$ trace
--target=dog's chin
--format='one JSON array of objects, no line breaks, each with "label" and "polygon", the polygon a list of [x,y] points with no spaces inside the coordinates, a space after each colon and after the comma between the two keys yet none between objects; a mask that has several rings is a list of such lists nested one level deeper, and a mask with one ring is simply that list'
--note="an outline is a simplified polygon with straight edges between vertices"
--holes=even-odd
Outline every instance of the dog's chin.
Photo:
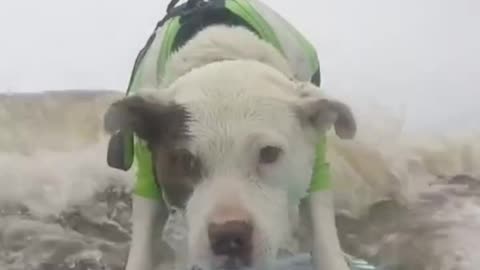
[{"label": "dog's chin", "polygon": [[192,266],[189,270],[251,270],[256,269],[251,267],[251,265],[247,264],[237,259],[229,258],[215,258],[214,260],[207,264],[196,264]]},{"label": "dog's chin", "polygon": [[237,258],[215,257],[206,267],[205,265],[197,264],[189,268],[189,270],[267,270],[268,268],[266,262],[262,262],[258,261],[254,263],[247,263]]},{"label": "dog's chin", "polygon": [[228,262],[230,263],[225,263],[225,264],[213,267],[203,267],[196,265],[195,265],[188,270],[265,270],[264,268],[252,266],[242,265],[244,264],[238,264],[234,262]]},{"label": "dog's chin", "polygon": [[211,270],[240,270],[251,269],[251,264],[246,262],[245,261],[238,258],[218,257],[214,259],[213,269]]}]

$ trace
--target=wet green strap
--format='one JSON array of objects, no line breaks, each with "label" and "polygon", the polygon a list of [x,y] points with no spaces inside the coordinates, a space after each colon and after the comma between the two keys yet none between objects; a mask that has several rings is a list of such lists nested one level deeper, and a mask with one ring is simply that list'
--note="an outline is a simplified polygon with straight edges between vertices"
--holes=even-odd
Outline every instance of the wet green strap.
[{"label": "wet green strap", "polygon": [[158,66],[157,75],[161,77],[165,71],[165,66],[168,60],[171,55],[173,45],[174,45],[175,38],[180,28],[180,17],[177,16],[170,21],[163,27],[166,27],[162,45],[158,59],[157,68]]},{"label": "wet green strap", "polygon": [[155,181],[155,178],[153,172],[153,166],[151,154],[148,148],[144,142],[136,138],[134,150],[135,151],[136,173],[136,181],[134,189],[134,193],[139,196],[147,198],[156,199],[161,199],[162,195],[161,191]]},{"label": "wet green strap", "polygon": [[311,43],[296,29],[294,27],[292,32],[296,35],[296,37],[301,43],[304,51],[308,56],[309,62],[310,60],[310,65],[312,69],[314,72],[318,70],[319,73],[319,62],[316,50],[315,49]]},{"label": "wet green strap", "polygon": [[331,188],[331,184],[330,167],[326,160],[326,137],[323,137],[322,141],[317,145],[316,152],[316,158],[314,166],[314,169],[310,186],[309,191],[311,193],[325,190]]},{"label": "wet green strap", "polygon": [[250,5],[249,1],[245,0],[227,0],[225,5],[229,10],[242,18],[250,24],[261,36],[261,38],[272,44],[275,47],[281,52],[283,53],[283,50],[277,37],[274,31],[261,15]]},{"label": "wet green strap", "polygon": [[[153,173],[153,165],[150,151],[144,142],[135,136],[134,151],[134,160],[136,163],[136,181],[134,189],[134,193],[139,196],[154,199],[162,199],[162,192],[155,181],[155,177]],[[168,59],[171,54],[171,50],[177,33],[180,27],[179,17],[176,17],[165,23],[164,27],[165,27],[162,44],[159,53],[157,65],[157,76],[161,77],[164,72],[165,66]],[[135,83],[131,93],[133,94],[136,92]]]}]

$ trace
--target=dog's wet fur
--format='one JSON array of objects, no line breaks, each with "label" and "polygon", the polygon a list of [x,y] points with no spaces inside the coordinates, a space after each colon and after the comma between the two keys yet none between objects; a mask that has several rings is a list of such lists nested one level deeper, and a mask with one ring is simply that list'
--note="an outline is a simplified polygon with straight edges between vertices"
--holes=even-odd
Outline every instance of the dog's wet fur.
[{"label": "dog's wet fur", "polygon": [[[188,225],[188,249],[183,252],[188,269],[240,269],[245,266],[261,270],[274,259],[282,247],[287,247],[299,219],[299,208],[308,191],[314,163],[316,145],[332,126],[340,138],[349,139],[355,135],[356,127],[355,120],[348,106],[339,101],[330,99],[313,84],[297,80],[289,69],[283,56],[274,48],[246,29],[222,26],[212,26],[202,31],[171,57],[167,64],[165,77],[159,84],[147,82],[137,95],[127,97],[113,104],[105,115],[105,124],[108,131],[131,130],[148,145],[153,157],[156,180],[164,190],[167,202],[185,211]],[[327,218],[321,226],[313,220],[314,232],[333,227],[333,209],[327,208],[313,215]],[[336,235],[315,239],[317,245],[338,246],[338,240]],[[147,244],[135,244],[136,238],[134,229],[131,252],[140,246],[144,249]],[[147,221],[134,218],[134,226]],[[131,262],[128,270],[137,268]],[[128,261],[136,261],[131,254]],[[339,250],[336,257],[342,257]],[[327,202],[332,198],[325,196]]]}]

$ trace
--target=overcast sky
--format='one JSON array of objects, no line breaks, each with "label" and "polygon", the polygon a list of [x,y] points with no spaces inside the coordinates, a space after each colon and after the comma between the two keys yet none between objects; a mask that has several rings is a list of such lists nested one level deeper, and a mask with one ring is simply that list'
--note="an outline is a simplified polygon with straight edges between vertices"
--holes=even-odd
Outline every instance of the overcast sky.
[{"label": "overcast sky", "polygon": [[[447,123],[451,126],[468,127],[480,127],[480,85],[480,0],[264,0],[298,28],[318,49],[323,77],[323,86],[339,93],[361,95],[372,97],[389,106],[396,107],[406,104],[411,125],[417,127],[439,128]],[[134,59],[152,31],[156,22],[163,16],[167,0],[0,0],[0,91],[29,91],[75,89],[113,89],[125,91]]]}]

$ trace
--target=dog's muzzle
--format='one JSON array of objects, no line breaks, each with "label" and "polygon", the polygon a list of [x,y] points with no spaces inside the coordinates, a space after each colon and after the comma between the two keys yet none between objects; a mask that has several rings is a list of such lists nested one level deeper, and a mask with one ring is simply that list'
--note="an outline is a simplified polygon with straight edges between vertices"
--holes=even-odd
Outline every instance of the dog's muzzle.
[{"label": "dog's muzzle", "polygon": [[212,253],[214,254],[217,268],[223,269],[239,269],[250,266],[252,262],[253,239],[253,227],[251,223],[244,221],[230,221],[220,224],[211,223],[208,227],[208,236]]}]

